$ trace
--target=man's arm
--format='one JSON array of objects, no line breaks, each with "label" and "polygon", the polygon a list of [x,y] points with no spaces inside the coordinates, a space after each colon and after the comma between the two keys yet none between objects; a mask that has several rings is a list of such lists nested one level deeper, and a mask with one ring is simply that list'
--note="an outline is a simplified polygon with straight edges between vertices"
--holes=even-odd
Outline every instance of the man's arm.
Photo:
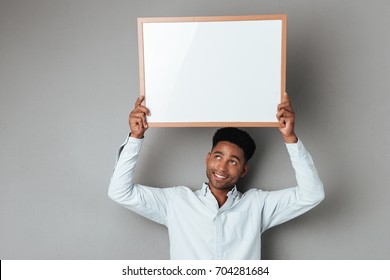
[{"label": "man's arm", "polygon": [[167,196],[172,190],[148,187],[136,184],[133,181],[137,159],[142,146],[144,134],[148,127],[146,120],[146,115],[149,115],[149,110],[145,107],[141,105],[143,98],[138,98],[134,110],[130,113],[129,120],[129,124],[131,131],[130,137],[127,138],[125,144],[121,147],[116,165],[113,172],[110,183],[108,192],[108,196],[113,200],[125,207],[145,217],[162,224],[166,224],[166,219],[167,205],[168,201]]},{"label": "man's arm", "polygon": [[301,140],[296,135],[294,130],[295,122],[295,114],[292,108],[290,100],[285,92],[282,103],[278,104],[277,113],[277,117],[280,124],[279,129],[286,144],[295,173],[298,186],[277,191],[266,192],[262,192],[262,197],[265,197],[262,206],[262,231],[279,224],[285,222],[302,214],[311,209],[321,202],[324,198],[324,190],[323,185],[319,177],[310,154],[305,148]]},{"label": "man's arm", "polygon": [[292,165],[295,171],[295,175],[297,182],[297,186],[276,191],[271,191],[267,192],[261,191],[258,193],[262,202],[262,232],[267,229],[292,219],[308,211],[316,206],[323,200],[325,195],[322,181],[320,179],[312,159],[309,153],[305,148],[301,140],[296,143],[286,144],[290,157]]}]

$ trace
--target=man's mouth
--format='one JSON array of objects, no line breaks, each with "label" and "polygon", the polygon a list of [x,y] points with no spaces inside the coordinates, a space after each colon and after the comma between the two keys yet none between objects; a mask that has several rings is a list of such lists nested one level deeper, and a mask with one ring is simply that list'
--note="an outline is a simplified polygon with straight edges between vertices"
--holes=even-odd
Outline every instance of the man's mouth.
[{"label": "man's mouth", "polygon": [[214,173],[215,177],[217,177],[219,179],[226,179],[229,177],[216,173],[215,171]]}]

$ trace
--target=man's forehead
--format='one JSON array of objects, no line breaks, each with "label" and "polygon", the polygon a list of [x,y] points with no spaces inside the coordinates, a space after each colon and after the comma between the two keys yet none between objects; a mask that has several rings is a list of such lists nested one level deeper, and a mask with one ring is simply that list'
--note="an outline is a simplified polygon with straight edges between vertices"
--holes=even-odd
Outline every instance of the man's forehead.
[{"label": "man's forehead", "polygon": [[242,148],[241,148],[237,145],[231,142],[227,141],[221,141],[217,143],[212,150],[212,153],[216,152],[220,153],[224,153],[228,152],[233,154],[239,157],[244,157],[244,152]]}]

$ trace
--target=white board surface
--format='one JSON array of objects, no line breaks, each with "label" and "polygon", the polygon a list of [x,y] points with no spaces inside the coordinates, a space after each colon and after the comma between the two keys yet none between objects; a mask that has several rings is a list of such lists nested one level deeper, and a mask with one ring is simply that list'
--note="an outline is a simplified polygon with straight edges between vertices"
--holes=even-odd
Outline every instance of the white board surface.
[{"label": "white board surface", "polygon": [[145,95],[146,105],[151,111],[148,121],[151,126],[277,126],[276,109],[281,99],[281,94],[284,90],[284,51],[285,18],[265,19],[256,19],[224,20],[203,19],[195,21],[178,21],[170,21],[167,17],[164,21],[148,19],[140,20],[141,50],[140,58],[141,80],[141,95]]}]

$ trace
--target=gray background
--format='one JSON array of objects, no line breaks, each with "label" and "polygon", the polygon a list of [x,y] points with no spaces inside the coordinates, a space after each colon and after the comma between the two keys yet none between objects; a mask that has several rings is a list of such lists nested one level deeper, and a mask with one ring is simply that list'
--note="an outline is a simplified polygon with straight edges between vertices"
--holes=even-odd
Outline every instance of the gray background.
[{"label": "gray background", "polygon": [[[388,259],[390,255],[389,180],[389,113],[390,1],[328,1],[298,0],[273,1],[193,0],[94,1],[0,0],[0,13],[0,259],[164,259],[169,257],[166,229],[124,209],[108,199],[107,189],[117,150],[128,132],[127,117],[139,92],[136,17],[238,15],[288,13],[287,66],[287,88],[297,114],[297,133],[313,156],[326,188],[326,200],[315,209],[296,219],[267,231],[263,236],[263,259]],[[196,190],[205,179],[205,157],[210,148],[214,128],[153,128],[148,131],[138,168],[137,181],[147,184],[164,186],[187,185]],[[294,185],[295,179],[281,136],[275,128],[250,128],[251,132],[258,143],[259,149],[251,164],[251,172],[241,185],[272,190]],[[243,101],[239,108],[246,108]]]}]

